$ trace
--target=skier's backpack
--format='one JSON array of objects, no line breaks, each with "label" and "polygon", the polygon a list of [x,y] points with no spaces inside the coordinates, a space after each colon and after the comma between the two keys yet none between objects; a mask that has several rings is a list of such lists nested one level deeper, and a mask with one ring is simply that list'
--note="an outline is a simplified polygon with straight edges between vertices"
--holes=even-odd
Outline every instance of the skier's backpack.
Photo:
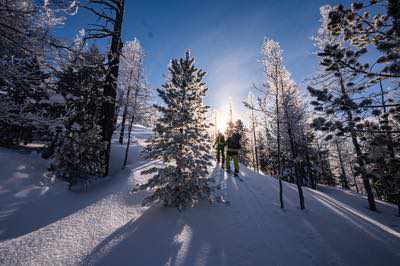
[{"label": "skier's backpack", "polygon": [[229,140],[229,142],[228,147],[232,149],[240,149],[241,147],[240,142],[241,136],[237,133],[233,133]]}]

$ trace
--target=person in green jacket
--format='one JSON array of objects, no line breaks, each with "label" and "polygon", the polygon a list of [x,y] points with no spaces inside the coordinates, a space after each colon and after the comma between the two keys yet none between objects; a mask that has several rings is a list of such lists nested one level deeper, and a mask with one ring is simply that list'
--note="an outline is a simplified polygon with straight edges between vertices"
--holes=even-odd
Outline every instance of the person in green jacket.
[{"label": "person in green jacket", "polygon": [[[216,149],[217,165],[218,164],[221,162],[221,166],[224,167],[225,157],[224,153],[225,145],[225,139],[223,134],[219,132],[217,136],[216,140],[214,144],[214,148]],[[222,163],[221,160],[221,158],[222,159]]]},{"label": "person in green jacket", "polygon": [[238,177],[239,171],[239,165],[238,161],[239,153],[241,146],[240,142],[241,136],[236,132],[235,132],[230,136],[229,136],[226,142],[227,146],[226,163],[226,170],[229,174],[231,170],[230,167],[230,163],[232,159],[234,163],[234,175]]}]

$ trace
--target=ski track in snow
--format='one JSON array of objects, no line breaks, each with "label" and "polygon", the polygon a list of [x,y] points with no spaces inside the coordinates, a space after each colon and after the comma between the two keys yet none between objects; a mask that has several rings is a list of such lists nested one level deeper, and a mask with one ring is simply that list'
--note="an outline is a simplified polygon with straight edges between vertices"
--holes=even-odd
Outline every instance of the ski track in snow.
[{"label": "ski track in snow", "polygon": [[[240,175],[242,182],[217,167],[212,174],[221,186],[219,193],[229,204],[216,203],[211,206],[206,202],[202,202],[195,208],[179,212],[175,209],[158,206],[142,207],[139,203],[149,192],[141,192],[133,195],[129,193],[133,185],[147,178],[139,173],[149,163],[138,160],[140,145],[133,146],[126,170],[120,170],[124,147],[114,143],[113,150],[113,165],[111,169],[112,179],[89,188],[87,193],[65,191],[65,184],[57,183],[50,187],[39,186],[32,176],[41,176],[46,164],[33,155],[18,153],[0,149],[0,161],[10,160],[9,166],[1,166],[0,177],[0,261],[1,265],[298,265],[400,265],[400,218],[395,216],[396,210],[394,206],[378,202],[379,213],[373,213],[366,209],[367,202],[361,196],[336,189],[321,186],[317,192],[304,187],[306,210],[300,210],[296,185],[284,183],[284,193],[285,209],[279,209],[277,180],[253,172],[242,166]],[[135,135],[139,145],[150,133],[137,129]]]}]

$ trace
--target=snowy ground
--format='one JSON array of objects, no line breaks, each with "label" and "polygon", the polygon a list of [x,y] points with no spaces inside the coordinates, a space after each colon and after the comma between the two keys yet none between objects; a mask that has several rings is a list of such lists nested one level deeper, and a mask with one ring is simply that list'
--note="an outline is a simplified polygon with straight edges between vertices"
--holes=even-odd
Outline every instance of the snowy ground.
[{"label": "snowy ground", "polygon": [[320,187],[319,191],[305,190],[306,210],[302,211],[298,208],[297,190],[294,185],[284,184],[286,210],[280,210],[277,200],[277,182],[272,178],[256,174],[242,167],[241,175],[243,182],[226,174],[219,168],[215,168],[213,174],[222,185],[222,194],[229,203],[210,206],[206,202],[195,208],[182,212],[157,206],[141,207],[140,203],[147,192],[130,195],[129,191],[135,183],[144,181],[146,177],[139,174],[141,169],[149,163],[138,159],[141,144],[151,133],[143,128],[135,127],[137,143],[133,148],[126,169],[120,170],[124,147],[114,143],[112,154],[111,180],[90,187],[88,193],[66,191],[66,185],[60,182],[48,187],[43,181],[43,176],[47,163],[35,154],[28,154],[0,149],[0,265],[202,265],[400,265],[400,218],[395,216],[395,207],[385,203],[377,202],[380,213],[371,213],[366,207],[366,200],[357,195],[332,188]]}]

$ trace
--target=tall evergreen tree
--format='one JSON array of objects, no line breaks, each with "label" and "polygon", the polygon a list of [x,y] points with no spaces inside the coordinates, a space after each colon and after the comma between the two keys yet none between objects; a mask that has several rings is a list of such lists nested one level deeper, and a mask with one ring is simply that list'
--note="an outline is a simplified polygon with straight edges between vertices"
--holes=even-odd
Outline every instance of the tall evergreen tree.
[{"label": "tall evergreen tree", "polygon": [[134,190],[153,188],[155,193],[145,199],[144,204],[161,200],[165,206],[172,206],[181,209],[192,206],[202,199],[206,198],[211,199],[211,189],[208,177],[212,157],[209,153],[211,148],[207,129],[209,125],[206,121],[208,107],[203,104],[203,99],[208,89],[203,81],[206,72],[194,67],[194,59],[187,50],[185,57],[180,59],[173,59],[169,68],[170,77],[158,92],[164,104],[155,106],[161,115],[158,120],[155,127],[155,136],[145,150],[146,158],[163,161],[163,166],[155,166],[142,172],[156,174],[144,184]]},{"label": "tall evergreen tree", "polygon": [[103,160],[105,145],[102,140],[101,131],[101,110],[103,98],[103,92],[102,87],[105,77],[104,58],[95,46],[91,46],[88,51],[79,52],[73,56],[73,61],[71,61],[60,75],[57,85],[57,89],[64,99],[65,102],[61,105],[61,113],[64,123],[58,130],[52,168],[57,175],[64,178],[72,185],[77,181],[77,178],[88,178],[102,176],[104,172]]},{"label": "tall evergreen tree", "polygon": [[[345,46],[343,36],[339,36],[329,31],[329,19],[332,13],[331,8],[328,6],[321,10],[322,19],[321,23],[321,27],[315,39],[316,46],[318,51],[322,73],[316,80],[308,89],[310,93],[316,100],[310,103],[315,106],[315,110],[319,112],[319,116],[314,119],[313,126],[318,130],[332,133],[338,136],[348,136],[351,140],[356,154],[357,162],[357,174],[362,178],[365,190],[367,194],[369,206],[370,210],[376,210],[374,196],[370,182],[370,175],[365,158],[365,153],[362,148],[360,141],[360,133],[363,129],[362,118],[365,111],[365,107],[371,103],[371,99],[365,97],[366,91],[369,85],[365,83],[359,75],[348,70],[346,65],[351,63],[362,55],[363,51],[354,52],[349,46]],[[333,134],[328,134],[326,140],[333,139]]]}]

